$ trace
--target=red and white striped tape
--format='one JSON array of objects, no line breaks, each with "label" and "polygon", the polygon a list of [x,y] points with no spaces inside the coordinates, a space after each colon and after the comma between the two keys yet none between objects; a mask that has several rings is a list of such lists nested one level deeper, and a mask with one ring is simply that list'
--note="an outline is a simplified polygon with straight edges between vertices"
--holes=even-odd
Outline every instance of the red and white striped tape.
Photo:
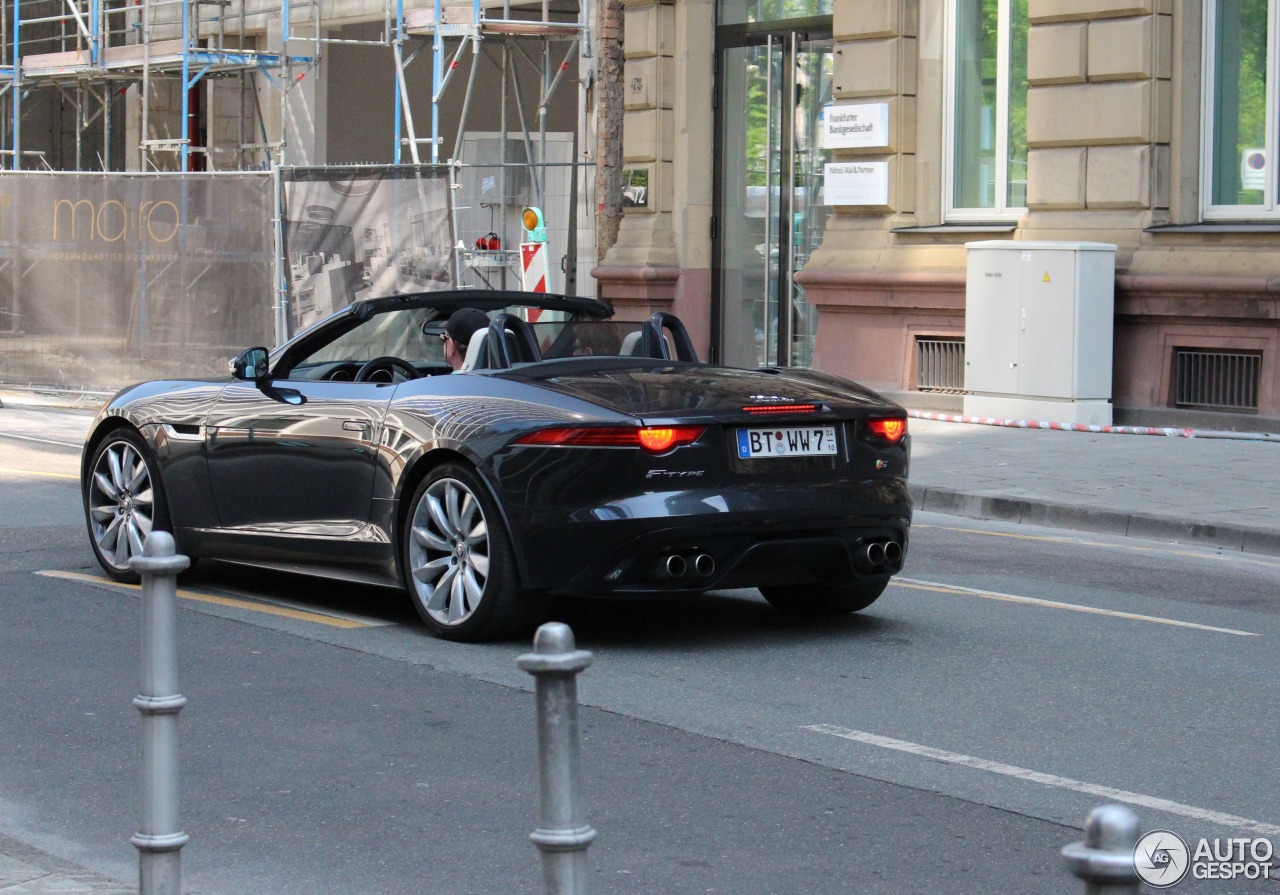
[{"label": "red and white striped tape", "polygon": [[1193,438],[1197,436],[1197,431],[1192,429],[1165,427],[1150,427],[1101,425],[1046,421],[1005,419],[989,417],[972,417],[914,410],[910,410],[907,415],[919,419],[1017,428],[1088,432],[1093,433],[1150,435]]}]

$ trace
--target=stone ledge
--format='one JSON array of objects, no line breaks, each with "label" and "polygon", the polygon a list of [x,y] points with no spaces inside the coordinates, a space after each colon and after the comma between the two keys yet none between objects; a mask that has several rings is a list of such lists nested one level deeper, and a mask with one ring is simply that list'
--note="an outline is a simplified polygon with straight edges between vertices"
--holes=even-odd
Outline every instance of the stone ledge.
[{"label": "stone ledge", "polygon": [[1150,514],[1132,513],[1048,502],[964,492],[944,488],[910,485],[910,491],[916,510],[971,518],[990,519],[1064,529],[1149,539],[1170,540],[1248,553],[1280,555],[1280,532],[1229,525],[1218,525],[1182,520]]},{"label": "stone ledge", "polygon": [[609,266],[592,268],[591,274],[597,281],[600,287],[601,296],[612,302],[635,303],[670,303],[674,301],[681,274],[681,268],[667,267]]}]

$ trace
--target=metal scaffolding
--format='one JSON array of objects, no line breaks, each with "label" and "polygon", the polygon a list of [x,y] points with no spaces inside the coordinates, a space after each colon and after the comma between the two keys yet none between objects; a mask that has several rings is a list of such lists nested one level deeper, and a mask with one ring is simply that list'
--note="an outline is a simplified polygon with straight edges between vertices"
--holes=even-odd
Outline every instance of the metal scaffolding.
[{"label": "metal scaffolding", "polygon": [[[591,55],[588,1],[584,0],[576,11],[576,21],[567,21],[565,13],[553,16],[548,0],[541,2],[541,18],[514,17],[510,0],[498,6],[482,5],[481,0],[434,0],[433,5],[406,12],[399,0],[394,43],[397,73],[396,163],[401,163],[401,147],[408,146],[411,163],[420,163],[419,143],[430,144],[430,162],[440,162],[440,105],[465,52],[473,54],[452,158],[458,158],[479,71],[483,46],[496,46],[498,59],[491,59],[497,68],[504,116],[510,95],[516,100],[520,128],[528,144],[532,130],[517,88],[517,65],[522,61],[539,80],[538,133],[545,138],[547,107],[560,86],[574,54],[580,50],[584,58]],[[431,48],[432,74],[431,137],[418,137],[409,100],[407,69],[428,42]],[[530,43],[538,49],[536,58],[528,52]]]},{"label": "metal scaffolding", "polygon": [[[96,169],[111,170],[120,167],[112,156],[113,100],[137,86],[143,165],[155,166],[155,153],[177,153],[181,171],[206,167],[193,156],[210,154],[210,144],[196,132],[200,115],[198,85],[206,78],[239,78],[242,98],[250,92],[250,78],[260,77],[278,89],[283,107],[285,93],[318,61],[319,0],[279,0],[279,5],[252,5],[246,0],[0,0],[0,101],[4,103],[0,127],[0,152],[12,170],[22,169],[24,158],[34,167],[52,167],[43,149],[32,149],[22,135],[25,110],[44,97],[69,104],[75,113],[74,169],[84,170],[86,135],[99,124],[102,131]],[[236,168],[255,167],[282,160],[283,140],[267,142],[261,126],[242,122]],[[176,84],[178,121],[170,136],[152,137],[149,98],[153,84],[163,80]],[[291,56],[286,49],[298,19],[314,23],[315,53]],[[249,120],[262,117],[254,96]],[[261,156],[258,164],[246,163],[245,154]]]},{"label": "metal scaffolding", "polygon": [[[392,58],[394,115],[389,126],[393,165],[451,164],[455,232],[468,235],[466,245],[454,245],[460,284],[519,281],[520,210],[525,205],[551,205],[566,289],[574,286],[577,254],[592,247],[593,234],[578,224],[590,220],[589,152],[580,152],[579,135],[588,127],[582,63],[591,57],[590,0],[0,0],[0,169],[87,171],[243,171],[295,164],[308,154],[291,127],[329,114],[329,109],[305,107],[315,96],[340,97],[342,64],[326,65],[326,90],[298,103],[289,97],[332,44],[365,45]],[[472,229],[501,232],[501,254],[477,255]],[[429,106],[430,123],[414,122]],[[382,129],[364,138],[381,143]],[[269,102],[272,91],[279,97],[278,111]]]},{"label": "metal scaffolding", "polygon": [[[112,169],[117,163],[111,158],[114,99],[138,85],[143,167],[154,153],[178,152],[182,170],[192,169],[192,154],[210,154],[212,144],[193,131],[201,113],[198,86],[205,78],[240,78],[243,96],[253,95],[236,149],[243,155],[232,168],[257,167],[243,156],[258,153],[260,162],[283,161],[283,139],[268,141],[251,82],[257,77],[279,90],[283,115],[284,95],[319,61],[322,43],[373,44],[392,48],[395,61],[394,162],[442,162],[441,106],[464,54],[470,52],[473,60],[462,103],[463,113],[451,159],[458,156],[474,89],[486,54],[499,81],[504,111],[514,94],[521,133],[545,135],[546,108],[561,86],[573,55],[591,56],[588,0],[552,10],[551,0],[513,10],[511,1],[473,0],[370,0],[365,15],[384,20],[381,38],[363,41],[329,37],[323,0],[0,0],[0,152],[9,168],[52,166],[23,136],[24,115],[43,94],[75,110],[74,169]],[[150,88],[164,79],[177,84],[179,127],[159,138],[151,133]],[[429,136],[415,123],[409,95],[429,82],[431,94]],[[533,76],[539,83],[538,108],[527,117],[515,80]],[[86,166],[85,136],[101,126],[100,158]],[[430,78],[411,78],[411,65],[422,55],[430,55]],[[311,49],[307,55],[289,54],[288,48],[302,42]],[[350,21],[352,4],[347,4],[342,21]]]},{"label": "metal scaffolding", "polygon": [[[484,220],[490,221],[488,236],[501,235],[497,250],[460,238],[457,248],[458,285],[508,286],[520,282],[521,258],[515,247],[520,231],[518,217],[522,205],[555,203],[565,216],[558,224],[564,241],[561,269],[565,275],[564,291],[575,293],[579,235],[580,203],[589,190],[580,188],[581,162],[577,138],[585,123],[584,109],[579,107],[570,148],[549,137],[547,124],[549,105],[568,80],[574,90],[578,85],[565,76],[576,53],[584,60],[592,56],[589,0],[553,9],[550,0],[513,9],[512,0],[441,0],[407,11],[402,0],[396,1],[394,48],[396,75],[395,163],[400,164],[406,153],[411,164],[424,162],[421,144],[428,144],[430,163],[449,162],[453,167],[454,200],[452,206],[455,233],[484,232]],[[496,158],[477,159],[468,119],[477,95],[500,108]],[[412,114],[410,66],[426,48],[431,52],[431,96],[429,136],[421,136]],[[450,91],[456,91],[454,77],[468,53],[470,58],[452,150],[444,154],[441,109]],[[520,84],[537,79],[537,109],[528,111]],[[526,182],[528,199],[519,200],[514,182]],[[486,203],[485,188],[475,189],[476,182],[493,181]]]}]

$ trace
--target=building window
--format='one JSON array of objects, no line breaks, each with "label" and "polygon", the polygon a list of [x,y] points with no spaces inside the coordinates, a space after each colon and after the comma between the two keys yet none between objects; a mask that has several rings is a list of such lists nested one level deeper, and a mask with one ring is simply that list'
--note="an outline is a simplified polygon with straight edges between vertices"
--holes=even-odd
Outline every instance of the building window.
[{"label": "building window", "polygon": [[1280,0],[1218,0],[1206,4],[1206,72],[1204,154],[1202,194],[1205,198],[1206,219],[1270,218],[1279,216],[1272,160],[1276,151],[1276,120],[1272,111],[1277,101],[1275,46]]},{"label": "building window", "polygon": [[732,25],[766,23],[826,16],[832,16],[834,0],[717,0],[717,21],[719,25]]},{"label": "building window", "polygon": [[948,79],[948,168],[947,199],[949,220],[986,220],[1015,217],[1026,210],[1027,143],[1026,139],[1028,0],[954,0],[949,6],[949,45],[953,51],[952,77]]}]

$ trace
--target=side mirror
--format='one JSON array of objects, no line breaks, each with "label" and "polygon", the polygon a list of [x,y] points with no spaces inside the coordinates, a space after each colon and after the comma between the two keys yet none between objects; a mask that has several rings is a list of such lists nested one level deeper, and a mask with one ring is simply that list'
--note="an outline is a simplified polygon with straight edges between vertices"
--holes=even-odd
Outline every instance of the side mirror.
[{"label": "side mirror", "polygon": [[232,375],[237,379],[244,380],[259,381],[268,377],[268,352],[266,348],[260,347],[254,347],[246,350],[236,357],[232,359],[230,364]]}]

